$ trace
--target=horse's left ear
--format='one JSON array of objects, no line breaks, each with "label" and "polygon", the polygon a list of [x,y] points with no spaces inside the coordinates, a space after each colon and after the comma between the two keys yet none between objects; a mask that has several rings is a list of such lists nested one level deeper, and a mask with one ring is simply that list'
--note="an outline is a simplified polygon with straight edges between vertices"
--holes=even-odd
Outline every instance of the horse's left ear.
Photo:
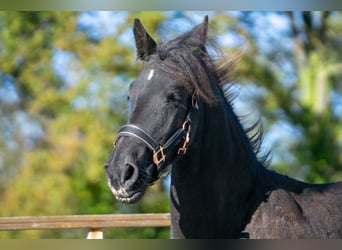
[{"label": "horse's left ear", "polygon": [[140,60],[146,61],[150,55],[156,52],[157,43],[156,45],[156,43],[147,32],[143,26],[139,19],[135,19],[134,22],[134,27],[133,29],[135,41],[137,52],[137,58],[142,59]]},{"label": "horse's left ear", "polygon": [[197,54],[201,54],[206,51],[205,46],[206,41],[207,43],[208,25],[208,16],[205,16],[203,22],[195,27],[191,30],[180,36],[176,39],[173,41],[179,44],[177,45],[184,45],[191,49],[193,53]]},{"label": "horse's left ear", "polygon": [[195,27],[184,35],[184,41],[188,46],[195,47],[199,47],[202,49],[204,49],[206,41],[207,41],[208,23],[208,16],[206,15],[202,23]]}]

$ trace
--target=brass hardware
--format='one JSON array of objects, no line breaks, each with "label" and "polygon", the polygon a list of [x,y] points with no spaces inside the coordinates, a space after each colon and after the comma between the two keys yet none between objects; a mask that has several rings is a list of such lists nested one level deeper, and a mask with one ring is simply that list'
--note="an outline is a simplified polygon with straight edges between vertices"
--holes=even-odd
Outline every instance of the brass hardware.
[{"label": "brass hardware", "polygon": [[192,107],[193,109],[198,110],[199,108],[197,100],[195,96],[196,95],[193,95],[192,100]]},{"label": "brass hardware", "polygon": [[181,148],[179,148],[177,153],[178,155],[183,154],[183,155],[186,154],[187,150],[187,147],[190,141],[190,132],[191,128],[190,124],[186,121],[187,122],[184,122],[183,126],[183,130],[187,129],[186,128],[186,126],[188,126],[187,131],[184,142]]},{"label": "brass hardware", "polygon": [[161,145],[160,148],[156,151],[153,152],[153,161],[158,167],[159,165],[159,164],[165,161],[166,157],[166,156],[164,152],[164,149]]}]

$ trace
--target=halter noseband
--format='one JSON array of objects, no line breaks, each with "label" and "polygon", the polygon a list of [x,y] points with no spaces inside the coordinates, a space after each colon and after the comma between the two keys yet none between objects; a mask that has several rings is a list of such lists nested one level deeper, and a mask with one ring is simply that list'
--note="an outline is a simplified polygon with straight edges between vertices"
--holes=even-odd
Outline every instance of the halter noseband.
[{"label": "halter noseband", "polygon": [[185,120],[182,125],[182,127],[175,131],[165,143],[163,144],[158,143],[156,140],[141,128],[133,124],[129,124],[122,126],[118,132],[114,145],[115,146],[118,140],[122,137],[132,137],[137,139],[144,143],[153,153],[153,161],[157,168],[159,177],[161,172],[169,165],[166,164],[167,154],[171,149],[173,149],[183,141],[182,145],[177,151],[177,155],[181,156],[186,154],[188,145],[190,141],[191,121],[191,111],[198,109],[197,101],[193,99],[192,104],[192,108],[187,115]]}]

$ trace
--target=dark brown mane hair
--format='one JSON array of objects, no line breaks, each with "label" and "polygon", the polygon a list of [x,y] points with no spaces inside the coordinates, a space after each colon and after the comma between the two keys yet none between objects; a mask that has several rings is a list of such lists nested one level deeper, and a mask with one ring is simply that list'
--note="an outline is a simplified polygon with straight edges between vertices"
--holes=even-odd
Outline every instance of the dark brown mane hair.
[{"label": "dark brown mane hair", "polygon": [[[195,41],[193,37],[193,33],[200,32],[201,25],[194,30],[190,31],[175,39],[161,44],[157,47],[156,52],[148,58],[148,62],[153,64],[156,67],[173,78],[183,83],[188,93],[193,94],[198,98],[210,105],[215,105],[223,101],[217,91],[217,87],[221,88],[225,97],[225,101],[231,104],[238,93],[231,88],[235,64],[239,61],[241,54],[229,59],[218,47],[214,40],[209,38],[206,34],[206,40],[202,41]],[[249,139],[254,151],[257,156],[259,161],[266,167],[269,163],[270,151],[262,153],[263,132],[260,120],[259,118],[257,121],[248,127],[244,126]],[[242,116],[239,121],[245,120],[246,116]],[[198,47],[198,43],[204,43],[204,46]],[[209,48],[212,53],[209,53]]]}]

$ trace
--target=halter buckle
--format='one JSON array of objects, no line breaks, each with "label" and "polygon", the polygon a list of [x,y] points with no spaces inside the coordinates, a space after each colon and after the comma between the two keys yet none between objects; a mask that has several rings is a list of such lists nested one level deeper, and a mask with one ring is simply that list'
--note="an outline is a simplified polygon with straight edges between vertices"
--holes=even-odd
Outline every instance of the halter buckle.
[{"label": "halter buckle", "polygon": [[181,129],[186,130],[188,131],[186,131],[186,135],[184,141],[184,142],[181,148],[179,148],[177,153],[178,155],[182,154],[185,155],[187,151],[187,147],[190,141],[190,133],[191,127],[189,122],[187,120],[185,123],[184,121],[183,128]]},{"label": "halter buckle", "polygon": [[158,166],[163,162],[166,160],[166,156],[164,150],[164,149],[161,145],[157,151],[153,151],[153,162]]},{"label": "halter buckle", "polygon": [[195,97],[193,97],[192,102],[192,108],[196,110],[200,109],[199,108],[197,100]]}]

